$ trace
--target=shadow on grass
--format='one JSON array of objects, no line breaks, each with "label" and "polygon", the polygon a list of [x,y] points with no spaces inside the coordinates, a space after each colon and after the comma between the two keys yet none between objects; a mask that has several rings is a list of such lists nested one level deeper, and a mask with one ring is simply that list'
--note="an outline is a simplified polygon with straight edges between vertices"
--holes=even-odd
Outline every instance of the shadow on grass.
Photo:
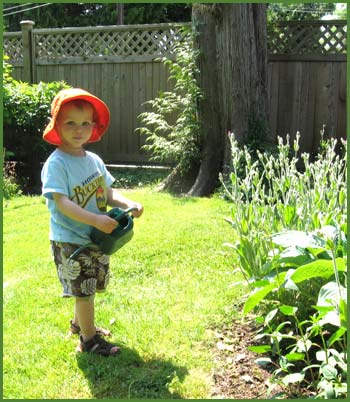
[{"label": "shadow on grass", "polygon": [[78,364],[88,381],[91,392],[94,397],[99,399],[103,398],[130,399],[184,399],[177,393],[171,393],[168,386],[172,382],[182,382],[188,373],[187,369],[183,367],[179,367],[170,362],[157,359],[145,361],[133,350],[122,346],[122,352],[116,356],[112,357],[107,357],[86,353],[77,353],[76,357]]}]

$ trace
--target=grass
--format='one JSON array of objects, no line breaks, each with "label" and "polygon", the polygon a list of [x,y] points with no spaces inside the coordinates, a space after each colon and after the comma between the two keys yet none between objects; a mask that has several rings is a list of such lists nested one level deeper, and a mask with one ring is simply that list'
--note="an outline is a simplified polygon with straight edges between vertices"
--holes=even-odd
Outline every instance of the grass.
[{"label": "grass", "polygon": [[4,349],[3,369],[4,399],[88,399],[99,398],[200,399],[210,397],[214,364],[210,347],[215,340],[211,328],[231,319],[235,314],[234,303],[241,298],[242,291],[229,285],[234,281],[231,256],[222,245],[226,241],[232,241],[233,231],[223,219],[229,212],[230,204],[221,199],[176,198],[168,194],[153,193],[149,188],[127,191],[127,196],[143,203],[145,208],[144,217],[135,221],[135,234],[133,240],[111,258],[112,279],[106,294],[96,296],[96,322],[112,330],[114,339],[123,349],[122,354],[115,358],[105,358],[93,355],[76,353],[77,337],[67,338],[68,324],[72,317],[73,300],[60,298],[61,291],[49,250],[48,231],[49,214],[42,198],[21,196],[4,204],[4,302],[3,327]]}]

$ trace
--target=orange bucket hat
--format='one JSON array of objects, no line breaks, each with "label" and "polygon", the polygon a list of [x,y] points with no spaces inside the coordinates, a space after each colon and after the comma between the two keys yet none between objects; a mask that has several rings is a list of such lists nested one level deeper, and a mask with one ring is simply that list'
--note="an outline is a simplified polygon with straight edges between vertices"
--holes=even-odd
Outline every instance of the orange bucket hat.
[{"label": "orange bucket hat", "polygon": [[107,129],[110,121],[110,111],[105,103],[97,97],[82,89],[78,88],[70,88],[59,91],[53,100],[51,106],[51,119],[44,131],[43,138],[46,142],[57,146],[61,145],[61,140],[58,132],[56,128],[56,121],[61,108],[65,104],[73,100],[79,99],[84,100],[90,103],[94,109],[96,117],[95,126],[88,143],[96,142],[99,141]]}]

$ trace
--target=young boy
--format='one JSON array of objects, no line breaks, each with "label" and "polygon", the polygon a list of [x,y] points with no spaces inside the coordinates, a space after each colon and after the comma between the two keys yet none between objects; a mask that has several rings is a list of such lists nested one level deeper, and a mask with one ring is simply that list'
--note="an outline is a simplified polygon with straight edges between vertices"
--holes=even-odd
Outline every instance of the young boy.
[{"label": "young boy", "polygon": [[79,88],[72,88],[58,92],[51,105],[51,120],[45,129],[43,139],[57,147],[44,164],[42,171],[42,194],[46,197],[51,216],[50,223],[50,235],[51,247],[59,279],[63,287],[63,297],[75,297],[75,311],[74,318],[71,322],[71,332],[80,335],[79,351],[85,351],[108,356],[117,354],[121,348],[107,341],[102,337],[111,335],[109,331],[94,326],[94,294],[106,290],[109,278],[109,256],[103,254],[95,248],[87,248],[72,261],[68,258],[80,246],[91,242],[90,234],[93,227],[110,234],[117,226],[117,222],[105,214],[108,206],[125,208],[134,207],[138,209],[132,213],[134,217],[140,217],[144,211],[142,205],[123,196],[114,189],[110,187],[114,180],[113,176],[108,172],[102,160],[95,154],[84,149],[84,144],[99,141],[108,127],[110,116],[108,107],[97,97]]}]

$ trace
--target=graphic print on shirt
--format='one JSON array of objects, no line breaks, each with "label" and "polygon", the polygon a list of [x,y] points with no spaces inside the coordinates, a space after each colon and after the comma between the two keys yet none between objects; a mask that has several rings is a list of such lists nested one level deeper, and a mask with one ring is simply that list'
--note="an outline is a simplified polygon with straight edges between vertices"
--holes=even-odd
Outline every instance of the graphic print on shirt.
[{"label": "graphic print on shirt", "polygon": [[97,206],[101,212],[102,211],[105,212],[106,210],[107,202],[105,194],[105,189],[101,186],[97,188],[96,193],[96,200]]},{"label": "graphic print on shirt", "polygon": [[95,172],[81,183],[81,185],[78,185],[73,188],[74,195],[70,199],[83,208],[85,207],[91,198],[95,195],[96,199],[96,204],[98,208],[101,212],[105,212],[107,208],[107,198],[105,181],[103,176],[100,176],[100,172]]}]

